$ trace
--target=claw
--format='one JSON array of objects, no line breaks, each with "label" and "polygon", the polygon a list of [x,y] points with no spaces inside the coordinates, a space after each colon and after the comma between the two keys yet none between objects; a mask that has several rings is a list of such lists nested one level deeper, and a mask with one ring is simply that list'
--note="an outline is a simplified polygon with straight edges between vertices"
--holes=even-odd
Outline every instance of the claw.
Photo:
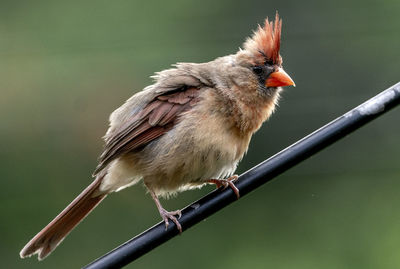
[{"label": "claw", "polygon": [[[165,230],[167,230],[169,225],[169,220],[172,220],[175,224],[180,233],[182,233],[182,227],[178,220],[181,216],[182,215],[180,210],[172,211],[170,212],[162,208],[162,210],[160,210],[160,214],[165,223]],[[178,218],[174,216],[177,215],[178,217]]]},{"label": "claw", "polygon": [[240,195],[239,190],[235,185],[233,182],[234,180],[235,182],[238,178],[237,174],[232,176],[226,179],[209,179],[207,182],[217,185],[215,186],[218,188],[222,186],[225,188],[229,186],[233,191],[238,199],[240,198]]},{"label": "claw", "polygon": [[[147,185],[145,184],[149,191],[159,211],[160,215],[164,221],[165,223],[165,230],[167,230],[169,225],[169,220],[173,221],[175,224],[179,232],[182,233],[182,227],[178,220],[179,219],[180,219],[182,215],[181,210],[169,211],[165,210],[162,206],[157,196],[153,190]],[[177,217],[174,216],[178,215],[177,216]]]}]

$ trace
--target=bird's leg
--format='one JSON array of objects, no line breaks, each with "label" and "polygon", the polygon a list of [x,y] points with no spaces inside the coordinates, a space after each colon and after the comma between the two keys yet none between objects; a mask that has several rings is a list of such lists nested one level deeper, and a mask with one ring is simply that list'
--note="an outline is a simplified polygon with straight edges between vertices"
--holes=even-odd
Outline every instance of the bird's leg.
[{"label": "bird's leg", "polygon": [[239,189],[235,186],[236,185],[232,182],[238,179],[238,175],[234,175],[226,179],[211,179],[207,180],[208,183],[215,184],[217,188],[224,186],[224,188],[228,187],[229,186],[233,191],[236,195],[238,200],[240,198]]},{"label": "bird's leg", "polygon": [[169,219],[173,221],[176,225],[176,226],[180,233],[182,233],[182,227],[178,220],[181,216],[181,210],[172,211],[168,211],[162,207],[162,206],[157,196],[153,190],[146,185],[146,186],[150,193],[154,201],[161,216],[165,223],[165,229],[166,231],[169,225]]}]

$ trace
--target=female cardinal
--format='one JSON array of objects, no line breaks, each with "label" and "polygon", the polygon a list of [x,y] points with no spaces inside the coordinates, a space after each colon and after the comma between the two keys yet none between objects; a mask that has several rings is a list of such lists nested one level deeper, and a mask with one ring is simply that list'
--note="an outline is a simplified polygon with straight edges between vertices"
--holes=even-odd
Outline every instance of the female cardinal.
[{"label": "female cardinal", "polygon": [[252,135],[273,112],[277,103],[282,86],[295,85],[282,68],[282,59],[279,53],[282,23],[277,12],[275,22],[270,22],[266,19],[264,27],[259,26],[251,38],[247,38],[242,48],[235,54],[218,58],[210,62],[201,64],[187,63],[178,63],[174,68],[162,71],[156,74],[154,83],[130,98],[110,115],[110,126],[105,136],[105,146],[94,174],[95,180],[52,221],[35,236],[20,252],[21,258],[37,254],[40,261],[51,253],[78,223],[110,193],[115,192],[135,184],[142,180],[154,200],[167,228],[171,219],[182,232],[179,220],[180,210],[169,212],[162,207],[158,198],[189,189],[197,188],[209,183],[231,187],[239,198],[239,193],[232,181],[236,177],[232,175],[247,149]]}]

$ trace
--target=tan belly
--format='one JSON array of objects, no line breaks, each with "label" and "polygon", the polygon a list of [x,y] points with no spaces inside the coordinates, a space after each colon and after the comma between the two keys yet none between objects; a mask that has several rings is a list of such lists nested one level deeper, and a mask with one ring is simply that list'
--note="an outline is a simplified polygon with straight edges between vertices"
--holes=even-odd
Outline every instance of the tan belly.
[{"label": "tan belly", "polygon": [[144,149],[139,152],[129,154],[129,156],[118,160],[111,166],[102,186],[106,186],[109,190],[118,190],[136,183],[139,179],[143,179],[146,184],[159,195],[166,195],[183,190],[201,186],[206,180],[224,178],[233,174],[238,163],[245,153],[250,141],[251,133],[245,136],[241,135],[232,122],[228,119],[212,110],[210,106],[199,106],[181,116],[182,120],[164,135],[148,144]]},{"label": "tan belly", "polygon": [[177,126],[155,142],[146,147],[144,151],[148,159],[146,168],[143,174],[144,181],[154,189],[160,195],[171,193],[200,186],[205,183],[206,180],[211,179],[225,178],[233,174],[239,161],[243,157],[248,145],[249,139],[244,140],[238,138],[234,132],[224,127],[224,123],[221,123],[219,119],[208,116],[207,120],[193,121],[189,115],[185,117],[185,121],[180,122]]}]

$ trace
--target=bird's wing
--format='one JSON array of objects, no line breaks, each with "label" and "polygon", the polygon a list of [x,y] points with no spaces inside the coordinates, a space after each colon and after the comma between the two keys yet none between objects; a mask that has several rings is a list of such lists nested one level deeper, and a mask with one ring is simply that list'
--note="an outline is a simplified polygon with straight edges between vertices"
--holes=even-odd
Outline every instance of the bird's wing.
[{"label": "bird's wing", "polygon": [[144,146],[155,139],[159,137],[168,131],[176,124],[178,116],[182,113],[191,109],[197,103],[199,94],[201,90],[197,87],[183,86],[172,91],[162,92],[151,100],[141,111],[129,118],[125,124],[116,132],[106,139],[104,150],[99,159],[99,164],[95,170],[94,175],[98,174],[101,170],[105,168],[111,161],[124,154]]}]

